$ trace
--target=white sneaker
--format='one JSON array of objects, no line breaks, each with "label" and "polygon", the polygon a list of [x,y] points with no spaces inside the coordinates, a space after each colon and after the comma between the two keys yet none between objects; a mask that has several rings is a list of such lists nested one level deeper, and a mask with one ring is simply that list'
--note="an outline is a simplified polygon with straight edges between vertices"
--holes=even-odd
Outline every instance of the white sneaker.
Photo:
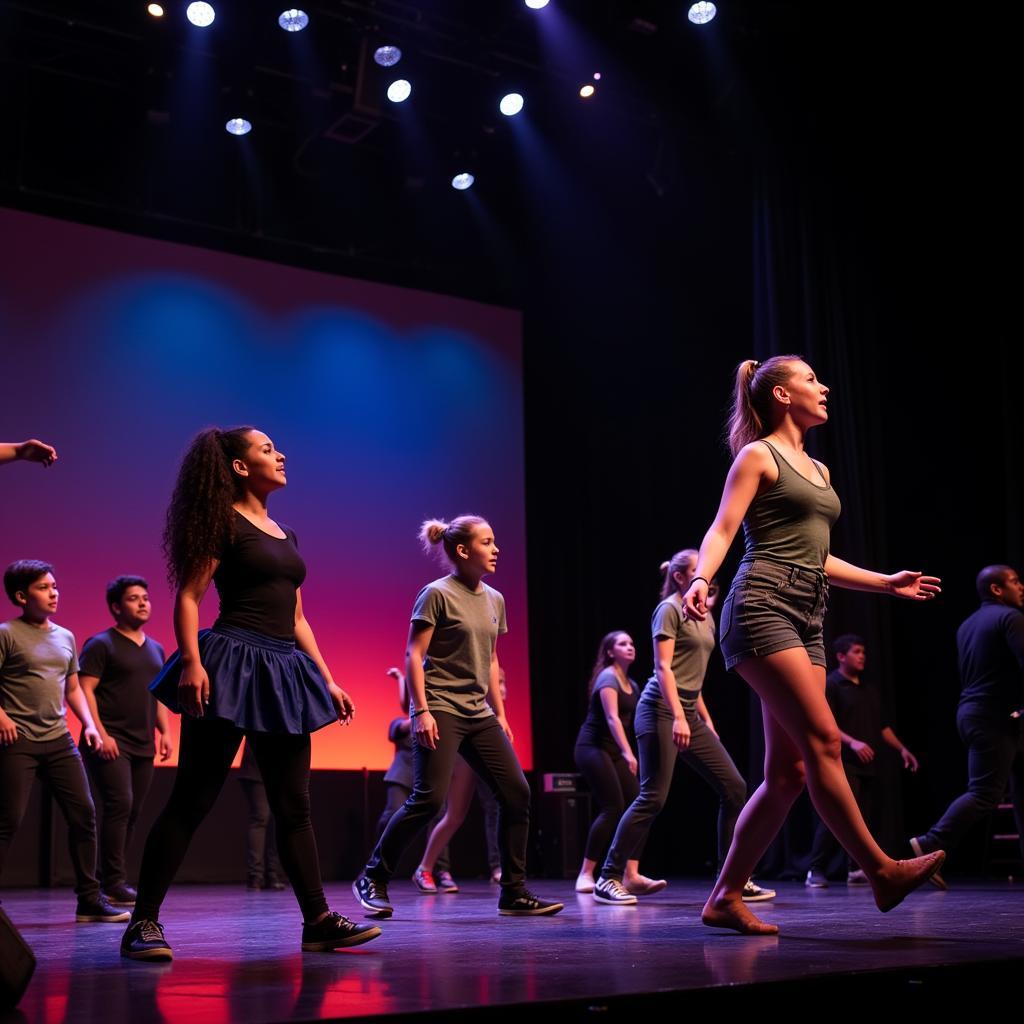
[{"label": "white sneaker", "polygon": [[618,879],[600,878],[596,883],[593,892],[593,897],[596,902],[614,905],[632,905],[637,903],[637,897],[629,893]]}]

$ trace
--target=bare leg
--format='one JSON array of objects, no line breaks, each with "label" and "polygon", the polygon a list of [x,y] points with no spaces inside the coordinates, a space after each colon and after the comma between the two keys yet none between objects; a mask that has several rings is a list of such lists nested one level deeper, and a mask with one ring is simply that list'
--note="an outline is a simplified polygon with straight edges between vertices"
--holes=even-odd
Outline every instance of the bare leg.
[{"label": "bare leg", "polygon": [[465,820],[475,791],[476,775],[463,758],[457,757],[448,793],[446,813],[434,827],[429,838],[419,867],[433,873],[435,863],[439,855]]},{"label": "bare leg", "polygon": [[[743,885],[775,835],[801,787],[801,777],[805,775],[813,804],[827,826],[869,878],[880,910],[890,910],[940,866],[942,857],[895,862],[880,849],[867,828],[841,765],[839,732],[824,696],[825,669],[811,664],[804,648],[796,648],[741,663],[737,670],[761,698],[766,738],[765,780],[742,811],[730,850],[705,910],[705,923],[751,932],[752,923],[762,924],[748,911],[740,920],[735,910]],[[727,907],[732,921],[725,920]]]}]

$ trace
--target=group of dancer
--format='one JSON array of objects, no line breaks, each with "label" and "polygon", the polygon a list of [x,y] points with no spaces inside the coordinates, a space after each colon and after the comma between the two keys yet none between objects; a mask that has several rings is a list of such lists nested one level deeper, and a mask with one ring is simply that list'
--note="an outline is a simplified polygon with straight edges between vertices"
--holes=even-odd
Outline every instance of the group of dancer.
[{"label": "group of dancer", "polygon": [[[945,854],[936,849],[909,860],[893,860],[880,849],[864,823],[841,764],[839,734],[826,700],[822,619],[830,584],[927,602],[939,593],[939,580],[910,570],[889,575],[852,566],[829,553],[829,534],[840,508],[826,468],[805,452],[807,431],[827,421],[827,388],[801,357],[780,356],[739,366],[729,439],[734,458],[716,517],[698,551],[683,550],[666,566],[664,596],[653,617],[656,674],[639,697],[627,671],[635,653],[629,636],[614,633],[603,646],[594,682],[593,719],[603,717],[623,765],[601,762],[606,737],[583,731],[577,749],[596,785],[633,802],[618,822],[598,878],[596,841],[577,883],[608,904],[630,902],[662,885],[638,872],[650,822],[664,803],[676,758],[685,758],[719,793],[720,872],[702,913],[703,923],[749,934],[775,934],[777,926],[758,920],[743,899],[759,895],[750,876],[805,783],[821,818],[863,871],[880,910],[889,910],[939,869]],[[172,793],[146,841],[134,904],[120,950],[130,960],[170,960],[173,955],[158,916],[195,830],[213,805],[244,736],[256,760],[275,819],[280,860],[302,912],[301,949],[320,952],[367,942],[382,934],[378,925],[358,924],[330,909],[324,895],[309,807],[310,733],[335,722],[351,723],[354,703],[334,681],[303,611],[301,587],[307,573],[294,531],[269,517],[268,499],[287,483],[285,457],[265,433],[251,426],[201,431],[183,457],[167,516],[163,547],[176,592],[173,623],[178,647],[150,687],[163,706],[182,715],[179,762]],[[483,580],[496,570],[499,550],[490,523],[480,516],[463,515],[446,522],[430,519],[420,529],[425,549],[442,553],[449,571],[423,588],[414,601],[408,638],[406,677],[413,759],[413,790],[389,819],[352,893],[370,917],[384,920],[394,914],[388,888],[404,850],[442,808],[465,764],[483,780],[499,805],[500,915],[551,916],[564,904],[538,897],[525,886],[531,791],[514,751],[500,683],[497,639],[507,630],[504,597]],[[47,662],[55,716],[63,720],[63,697],[83,722],[84,744],[102,751],[106,743],[77,684],[74,638],[48,621],[56,606],[56,582],[48,571],[12,577],[7,593],[23,614],[0,630],[0,781],[40,769],[49,737],[27,731],[10,694],[11,659],[41,633],[65,644],[60,657]],[[711,584],[742,522],[746,551],[722,610],[719,640],[729,668],[735,668],[762,702],[766,746],[764,781],[746,802],[746,785],[718,738],[700,690],[714,638]],[[211,630],[199,630],[199,607],[212,581],[220,598],[219,616]],[[639,761],[630,752],[623,722],[635,701]],[[0,859],[18,822],[6,807],[0,823]],[[78,899],[101,901],[99,893],[81,887]]]}]

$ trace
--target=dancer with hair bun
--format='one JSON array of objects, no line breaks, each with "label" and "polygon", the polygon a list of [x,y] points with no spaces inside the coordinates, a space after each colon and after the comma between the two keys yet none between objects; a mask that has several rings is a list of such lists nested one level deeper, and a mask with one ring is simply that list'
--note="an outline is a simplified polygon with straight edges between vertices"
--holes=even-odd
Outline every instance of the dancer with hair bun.
[{"label": "dancer with hair bun", "polygon": [[537,898],[525,886],[526,857],[529,827],[530,789],[514,751],[500,691],[496,638],[507,631],[504,597],[482,581],[484,576],[495,571],[499,551],[490,525],[480,516],[462,515],[448,523],[434,519],[423,523],[419,534],[425,550],[442,549],[453,571],[425,586],[418,594],[412,611],[406,665],[414,745],[415,786],[412,795],[390,820],[362,874],[353,884],[353,894],[370,916],[389,919],[393,912],[387,889],[402,853],[422,827],[439,811],[449,791],[457,753],[488,783],[499,804],[499,841],[501,861],[500,915],[529,916],[556,914],[564,904]]}]

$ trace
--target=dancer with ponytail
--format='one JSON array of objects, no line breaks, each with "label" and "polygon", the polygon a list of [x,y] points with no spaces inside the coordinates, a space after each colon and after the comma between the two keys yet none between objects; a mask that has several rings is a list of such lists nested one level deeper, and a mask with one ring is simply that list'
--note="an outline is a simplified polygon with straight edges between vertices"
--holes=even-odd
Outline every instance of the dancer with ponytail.
[{"label": "dancer with ponytail", "polygon": [[[717,838],[719,867],[731,841],[735,823],[746,799],[747,785],[719,738],[702,693],[703,681],[715,642],[714,621],[709,615],[705,622],[687,619],[682,612],[682,596],[694,575],[698,552],[685,548],[660,567],[664,575],[660,601],[652,617],[655,670],[639,700],[635,722],[640,761],[641,791],[620,822],[593,894],[596,902],[612,905],[633,904],[645,891],[630,882],[629,857],[640,857],[652,825],[667,801],[677,760],[683,760],[712,787],[719,799]],[[743,901],[753,902],[771,899],[776,893],[747,879],[742,890]],[[664,881],[648,891],[664,887]]]},{"label": "dancer with ponytail", "polygon": [[[243,737],[253,750],[274,816],[280,858],[303,914],[302,951],[315,952],[361,944],[380,935],[380,928],[358,925],[330,911],[324,895],[309,802],[310,733],[337,721],[348,724],[355,712],[349,696],[335,684],[303,612],[300,587],[307,574],[294,531],[268,517],[268,497],[286,485],[285,458],[266,434],[251,426],[229,430],[207,429],[195,437],[183,459],[167,516],[164,543],[170,581],[177,587],[174,620],[178,649],[150,687],[161,702],[182,715],[179,764],[172,794],[146,841],[134,914],[120,946],[123,957],[139,960],[171,960],[173,955],[158,919],[160,907],[196,830],[218,796]],[[199,631],[199,606],[212,580],[218,591],[221,611],[212,629]]]},{"label": "dancer with ponytail", "polygon": [[917,601],[932,600],[940,591],[938,579],[907,570],[887,575],[848,564],[830,553],[830,531],[840,512],[840,502],[830,484],[828,469],[805,453],[807,431],[826,422],[828,389],[801,357],[785,355],[758,362],[749,359],[738,366],[728,442],[733,457],[717,516],[704,538],[693,575],[682,599],[686,616],[702,624],[708,619],[708,583],[719,569],[742,521],[745,534],[745,553],[721,613],[720,640],[728,669],[733,667],[761,699],[765,738],[764,780],[742,810],[725,863],[701,916],[706,925],[733,929],[745,934],[776,934],[779,927],[759,920],[741,900],[744,885],[806,783],[818,814],[869,879],[878,909],[888,912],[940,868],[945,855],[940,851],[906,861],[894,861],[879,847],[865,825],[842,767],[840,734],[825,698],[826,664],[822,626],[829,585],[887,594]]},{"label": "dancer with ponytail", "polygon": [[424,521],[419,535],[426,551],[440,545],[454,571],[426,585],[417,596],[411,616],[406,673],[410,694],[410,717],[413,723],[415,783],[413,793],[388,823],[361,876],[353,884],[353,894],[371,917],[388,918],[394,913],[387,889],[403,851],[445,802],[458,754],[487,782],[498,801],[501,875],[500,915],[532,916],[558,913],[564,904],[540,899],[526,889],[525,876],[530,804],[530,789],[512,747],[512,736],[500,691],[496,641],[507,630],[504,597],[482,581],[484,576],[495,571],[498,551],[491,525],[478,516],[462,515],[448,523],[436,520]]},{"label": "dancer with ponytail", "polygon": [[[592,820],[585,847],[585,854],[575,885],[577,893],[593,893],[595,887],[594,870],[606,854],[624,810],[639,796],[638,765],[629,737],[639,697],[639,687],[627,672],[637,657],[632,639],[626,632],[614,631],[602,638],[590,679],[588,712],[577,736],[574,755],[577,766],[586,779],[597,812]],[[621,881],[629,893],[646,894],[660,890],[667,884],[664,880],[653,880],[640,875],[637,856],[626,861]]]}]

